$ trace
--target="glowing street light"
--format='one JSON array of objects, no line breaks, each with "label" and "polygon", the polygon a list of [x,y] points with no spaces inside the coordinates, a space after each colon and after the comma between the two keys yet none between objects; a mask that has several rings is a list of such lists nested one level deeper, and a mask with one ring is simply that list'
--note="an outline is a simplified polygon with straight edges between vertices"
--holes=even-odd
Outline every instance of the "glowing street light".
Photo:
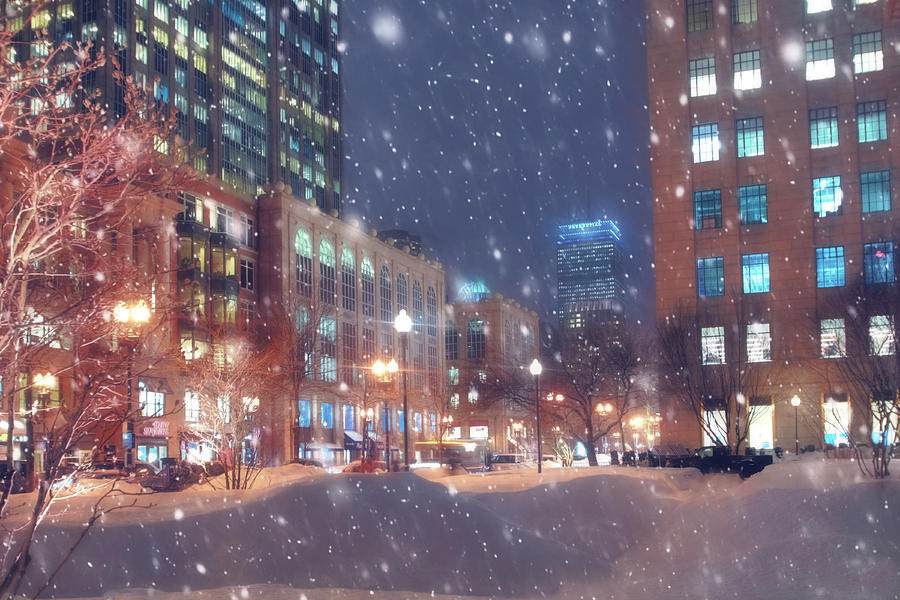
[{"label": "glowing street light", "polygon": [[[400,336],[401,346],[401,350],[402,388],[403,420],[403,437],[404,445],[403,449],[404,459],[404,470],[409,471],[408,434],[408,402],[407,395],[408,363],[407,359],[408,347],[408,336],[412,326],[412,321],[405,309],[401,309],[396,317],[394,321],[394,327]],[[396,363],[394,363],[395,367],[396,373]]]},{"label": "glowing street light", "polygon": [[540,475],[542,468],[542,450],[541,429],[540,406],[540,376],[542,372],[542,365],[536,357],[529,366],[529,371],[533,377],[535,382],[536,408],[536,432],[537,438],[538,472]]},{"label": "glowing street light", "polygon": [[794,395],[791,400],[791,404],[795,409],[795,454],[799,457],[799,440],[798,409],[801,401],[798,395]]}]

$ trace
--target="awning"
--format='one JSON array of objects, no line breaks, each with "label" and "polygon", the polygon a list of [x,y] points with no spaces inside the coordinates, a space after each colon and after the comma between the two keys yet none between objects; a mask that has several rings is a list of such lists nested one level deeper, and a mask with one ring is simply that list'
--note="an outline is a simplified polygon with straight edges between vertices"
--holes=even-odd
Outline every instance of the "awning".
[{"label": "awning", "polygon": [[318,442],[313,442],[306,445],[306,450],[326,450],[335,452],[336,451],[342,451],[345,449],[343,447],[337,444],[332,443]]},{"label": "awning", "polygon": [[353,450],[363,450],[363,440],[362,435],[355,431],[351,430],[344,430],[344,449]]}]

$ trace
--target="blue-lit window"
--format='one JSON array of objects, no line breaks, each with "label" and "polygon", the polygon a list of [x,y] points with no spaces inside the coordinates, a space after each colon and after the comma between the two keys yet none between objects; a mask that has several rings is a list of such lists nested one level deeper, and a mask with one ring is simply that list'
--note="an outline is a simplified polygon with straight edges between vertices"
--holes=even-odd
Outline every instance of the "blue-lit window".
[{"label": "blue-lit window", "polygon": [[843,286],[845,282],[844,253],[843,247],[825,247],[816,249],[817,287],[822,288]]},{"label": "blue-lit window", "polygon": [[758,254],[742,255],[742,262],[743,288],[743,293],[764,293],[770,291],[769,253]]},{"label": "blue-lit window", "polygon": [[306,400],[298,400],[298,427],[311,427],[311,410],[310,401]]},{"label": "blue-lit window", "polygon": [[398,419],[397,423],[398,431],[402,433],[405,429],[404,410],[398,410],[397,415],[397,419]]},{"label": "blue-lit window", "polygon": [[342,408],[343,414],[343,430],[355,430],[354,409],[353,405],[348,405],[344,404]]},{"label": "blue-lit window", "polygon": [[716,296],[720,296],[724,295],[724,259],[721,257],[714,257],[710,258],[702,258],[697,260],[698,295],[702,297]]},{"label": "blue-lit window", "polygon": [[764,143],[763,120],[761,116],[756,118],[742,119],[736,121],[737,149],[737,158],[758,156],[764,154]]},{"label": "blue-lit window", "polygon": [[881,171],[861,173],[860,178],[860,183],[862,203],[862,211],[866,213],[870,212],[887,211],[891,209],[890,194],[891,190],[890,181],[890,174],[888,170]]},{"label": "blue-lit window", "polygon": [[857,103],[857,115],[858,139],[860,143],[887,140],[886,111],[886,101],[880,101]]},{"label": "blue-lit window", "polygon": [[693,163],[699,163],[719,160],[719,136],[717,123],[694,125],[691,130],[691,144],[693,159]]},{"label": "blue-lit window", "polygon": [[879,242],[864,245],[864,266],[865,280],[866,284],[876,284],[893,283],[895,280],[894,267],[893,246],[892,242]]},{"label": "blue-lit window", "polygon": [[763,224],[767,223],[767,190],[766,185],[761,185],[743,186],[738,188],[739,204],[739,211],[742,224]]},{"label": "blue-lit window", "polygon": [[722,213],[721,194],[720,190],[706,190],[694,193],[695,215],[695,225],[697,230],[719,228],[722,226]]},{"label": "blue-lit window", "polygon": [[423,417],[422,413],[416,412],[414,415],[414,431],[421,433],[423,430]]},{"label": "blue-lit window", "polygon": [[320,404],[321,421],[321,425],[323,429],[330,429],[334,427],[333,414],[333,404],[324,402]]},{"label": "blue-lit window", "polygon": [[814,109],[809,111],[809,115],[811,148],[824,148],[837,146],[839,142],[838,135],[837,107],[830,107],[828,108]]},{"label": "blue-lit window", "polygon": [[391,416],[389,408],[382,408],[382,431],[391,431]]},{"label": "blue-lit window", "polygon": [[814,211],[818,217],[832,216],[841,214],[842,201],[843,197],[841,186],[841,181],[839,176],[833,176],[812,179]]}]

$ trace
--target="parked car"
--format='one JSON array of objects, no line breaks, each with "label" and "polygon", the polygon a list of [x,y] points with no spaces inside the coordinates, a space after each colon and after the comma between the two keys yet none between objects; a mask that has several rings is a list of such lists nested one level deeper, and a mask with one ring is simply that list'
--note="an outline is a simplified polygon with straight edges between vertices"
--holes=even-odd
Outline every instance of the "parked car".
[{"label": "parked car", "polygon": [[761,471],[767,466],[773,464],[773,457],[769,455],[732,455],[729,448],[722,446],[704,446],[690,454],[679,457],[669,457],[665,466],[680,467],[694,467],[699,469],[702,473],[723,472],[737,473],[743,480]]},{"label": "parked car", "polygon": [[491,457],[488,470],[493,471],[520,469],[525,467],[525,457],[521,454],[496,454]]}]

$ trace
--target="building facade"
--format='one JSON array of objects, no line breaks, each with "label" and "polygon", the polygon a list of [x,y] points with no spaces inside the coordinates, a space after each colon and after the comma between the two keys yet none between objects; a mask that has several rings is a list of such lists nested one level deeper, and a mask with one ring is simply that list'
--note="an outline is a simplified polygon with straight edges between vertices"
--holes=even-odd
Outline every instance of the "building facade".
[{"label": "building facade", "polygon": [[[268,182],[283,181],[297,198],[314,200],[323,211],[342,210],[341,182],[342,170],[340,53],[337,47],[340,31],[339,0],[299,0],[295,2],[227,0],[219,4],[171,0],[112,1],[52,1],[28,23],[20,22],[21,60],[47,52],[48,41],[37,31],[45,29],[58,41],[90,43],[116,58],[124,75],[151,91],[156,100],[178,112],[178,138],[169,140],[166,150],[181,152],[198,172],[212,175],[249,200],[260,195]],[[110,61],[84,83],[87,89],[99,89],[107,99],[112,113],[120,115],[125,111],[124,91],[113,77],[114,64]]]},{"label": "building facade", "polygon": [[[894,50],[900,31],[884,0],[648,0],[646,10],[647,22],[657,317],[661,322],[685,311],[696,317],[701,334],[702,364],[710,367],[742,361],[761,371],[765,385],[755,390],[748,444],[760,448],[793,447],[796,425],[802,446],[846,443],[846,430],[872,426],[850,410],[846,386],[831,377],[828,361],[843,356],[844,320],[831,313],[835,300],[854,285],[894,285],[894,248],[898,241],[897,198],[900,90],[900,58]],[[663,437],[694,447],[710,441],[693,417],[670,398],[663,398]],[[706,418],[715,417],[716,405],[711,400]],[[796,395],[800,402],[798,411],[789,402]]]},{"label": "building facade", "polygon": [[625,280],[626,254],[621,243],[621,234],[614,222],[607,220],[598,220],[590,222],[559,225],[556,246],[558,286],[557,297],[557,314],[564,329],[575,329],[583,327],[587,321],[614,322],[620,318],[625,306]]},{"label": "building facade", "polygon": [[534,415],[504,393],[504,385],[495,388],[493,383],[498,380],[509,382],[521,379],[531,361],[538,356],[537,338],[539,321],[536,313],[515,301],[490,292],[483,283],[473,282],[462,286],[454,303],[447,307],[445,338],[446,350],[446,381],[449,399],[449,412],[454,421],[446,437],[455,438],[489,440],[493,452],[524,452],[529,445],[534,446]]}]

